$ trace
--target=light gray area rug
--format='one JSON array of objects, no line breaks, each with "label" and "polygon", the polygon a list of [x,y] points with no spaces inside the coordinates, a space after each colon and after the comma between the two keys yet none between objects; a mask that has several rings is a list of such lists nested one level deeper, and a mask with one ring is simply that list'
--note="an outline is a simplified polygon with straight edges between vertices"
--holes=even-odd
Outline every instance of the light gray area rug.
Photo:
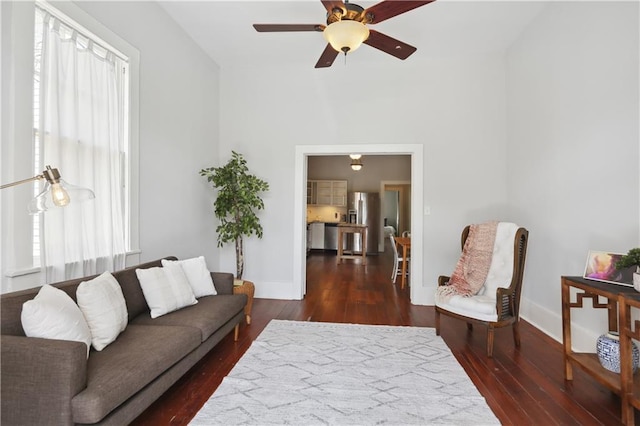
[{"label": "light gray area rug", "polygon": [[272,320],[236,365],[192,421],[191,425],[244,424],[259,425],[278,424],[301,425],[361,425],[380,424],[400,425],[419,424],[484,425],[500,424],[484,399],[443,341],[432,328],[381,326]]}]

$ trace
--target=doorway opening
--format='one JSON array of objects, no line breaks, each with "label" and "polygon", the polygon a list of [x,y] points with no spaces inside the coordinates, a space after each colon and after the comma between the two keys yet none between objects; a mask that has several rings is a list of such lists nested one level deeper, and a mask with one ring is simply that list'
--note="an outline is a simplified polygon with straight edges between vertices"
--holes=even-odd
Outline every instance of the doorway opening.
[{"label": "doorway opening", "polygon": [[422,263],[423,243],[421,238],[423,227],[423,217],[420,213],[423,205],[423,145],[417,144],[383,144],[379,145],[308,145],[296,146],[295,156],[294,197],[294,210],[293,275],[293,293],[299,299],[303,299],[306,292],[306,245],[307,241],[306,226],[307,161],[309,156],[346,155],[355,152],[368,156],[373,155],[411,155],[411,181],[412,189],[410,193],[410,227],[414,240],[412,244],[412,261],[410,266],[411,280],[410,296],[412,303],[419,304],[424,303],[423,276],[423,267]]},{"label": "doorway opening", "polygon": [[383,196],[383,203],[385,207],[383,212],[384,220],[383,227],[391,226],[395,231],[399,229],[400,216],[399,215],[399,191],[393,190],[385,189]]},{"label": "doorway opening", "polygon": [[385,225],[392,227],[396,236],[400,236],[405,232],[411,232],[411,207],[412,203],[411,196],[411,181],[381,181],[380,190],[383,195],[383,209],[387,219]]}]

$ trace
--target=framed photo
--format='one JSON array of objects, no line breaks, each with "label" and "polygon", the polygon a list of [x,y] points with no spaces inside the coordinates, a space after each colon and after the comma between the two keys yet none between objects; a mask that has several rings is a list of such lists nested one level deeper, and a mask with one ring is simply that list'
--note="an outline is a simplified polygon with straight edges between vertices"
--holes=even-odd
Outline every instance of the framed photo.
[{"label": "framed photo", "polygon": [[587,279],[606,282],[621,285],[633,287],[633,272],[636,267],[625,268],[620,270],[616,269],[615,265],[624,254],[599,251],[589,251],[583,277]]}]

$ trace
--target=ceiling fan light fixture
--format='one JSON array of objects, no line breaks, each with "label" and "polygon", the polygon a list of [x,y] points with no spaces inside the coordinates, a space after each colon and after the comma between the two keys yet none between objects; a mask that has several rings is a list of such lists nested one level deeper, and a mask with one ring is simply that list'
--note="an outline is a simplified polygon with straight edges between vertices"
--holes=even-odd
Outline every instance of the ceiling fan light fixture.
[{"label": "ceiling fan light fixture", "polygon": [[369,30],[366,25],[360,22],[351,20],[342,20],[330,24],[324,29],[323,34],[324,37],[331,46],[338,52],[354,52],[369,36]]},{"label": "ceiling fan light fixture", "polygon": [[357,171],[361,170],[363,166],[363,165],[360,159],[353,159],[350,165],[352,169],[352,170]]}]

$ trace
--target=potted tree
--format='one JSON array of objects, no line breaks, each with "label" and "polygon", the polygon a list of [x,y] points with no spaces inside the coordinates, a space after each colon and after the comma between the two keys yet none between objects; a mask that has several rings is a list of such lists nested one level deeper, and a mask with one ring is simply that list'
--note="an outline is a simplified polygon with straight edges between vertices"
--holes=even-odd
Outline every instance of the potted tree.
[{"label": "potted tree", "polygon": [[633,278],[634,288],[638,291],[640,291],[640,248],[631,248],[627,254],[622,256],[616,264],[616,269],[621,269],[635,266],[635,270],[633,274]]},{"label": "potted tree", "polygon": [[255,233],[261,239],[263,235],[263,230],[255,211],[264,209],[264,203],[259,194],[269,189],[268,183],[248,173],[246,161],[241,154],[232,150],[232,156],[225,166],[208,168],[200,170],[200,175],[207,178],[214,188],[218,190],[218,195],[214,203],[215,216],[220,222],[216,229],[218,235],[217,240],[218,247],[222,247],[226,243],[235,241],[236,261],[236,280],[241,283],[244,267],[243,236],[250,236]]}]

